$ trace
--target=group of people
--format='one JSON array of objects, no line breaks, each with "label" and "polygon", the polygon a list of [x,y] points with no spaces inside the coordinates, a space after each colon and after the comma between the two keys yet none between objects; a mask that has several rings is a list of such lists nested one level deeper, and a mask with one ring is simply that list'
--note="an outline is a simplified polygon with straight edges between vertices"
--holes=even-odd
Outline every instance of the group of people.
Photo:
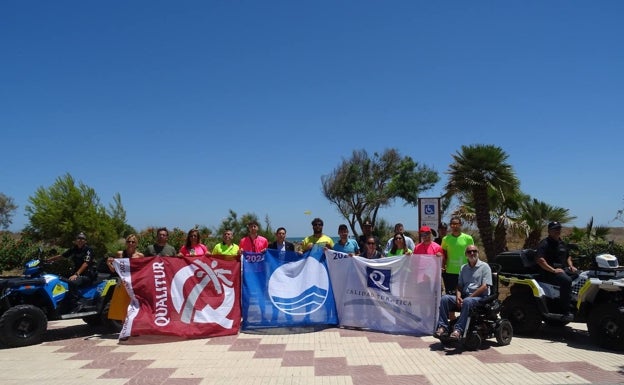
[{"label": "group of people", "polygon": [[[492,284],[492,274],[490,266],[478,258],[478,251],[471,238],[461,235],[450,237],[444,237],[442,242],[446,257],[453,248],[458,253],[463,248],[468,263],[460,266],[454,261],[443,263],[443,269],[445,273],[445,284],[455,282],[455,294],[448,293],[441,297],[438,324],[433,337],[441,339],[460,340],[465,330],[469,314],[474,307],[478,305],[482,297],[489,295]],[[566,244],[561,238],[562,225],[556,221],[548,223],[548,236],[538,244],[535,261],[541,270],[542,279],[560,287],[560,300],[561,320],[567,322],[572,321],[574,317],[571,311],[571,288],[572,278],[577,272]],[[460,310],[460,315],[454,325],[452,333],[449,329],[449,315]],[[456,280],[454,273],[459,266],[459,273]],[[462,225],[452,221],[450,227]]]},{"label": "group of people", "polygon": [[[338,242],[323,233],[323,220],[317,217],[311,222],[313,234],[303,239],[300,248],[286,240],[286,229],[280,226],[275,233],[275,240],[269,244],[267,239],[258,233],[259,227],[257,222],[251,221],[247,224],[248,234],[235,244],[233,231],[227,228],[222,235],[222,241],[215,245],[211,252],[201,243],[199,230],[195,229],[189,231],[184,245],[177,251],[168,242],[169,231],[165,228],[158,228],[156,242],[150,245],[142,252],[137,251],[138,241],[137,236],[133,234],[126,237],[126,248],[116,254],[115,258],[138,258],[146,256],[186,256],[217,255],[225,259],[236,259],[244,252],[262,252],[269,248],[281,251],[292,251],[305,252],[318,245],[354,256],[375,259],[390,256],[418,254],[435,255],[442,258],[442,279],[446,293],[441,299],[438,324],[434,337],[441,338],[459,339],[466,325],[469,312],[478,302],[479,298],[489,294],[489,288],[492,284],[491,271],[489,265],[478,258],[478,250],[471,235],[462,232],[461,218],[453,217],[450,221],[450,234],[446,224],[441,222],[435,241],[431,228],[423,225],[419,230],[419,242],[415,243],[405,232],[402,223],[395,224],[394,233],[382,249],[379,238],[373,234],[373,224],[367,220],[362,225],[363,234],[357,240],[350,238],[348,226],[342,223],[338,228]],[[552,221],[548,226],[549,236],[540,243],[535,262],[543,269],[546,276],[561,287],[561,304],[564,310],[570,308],[570,291],[571,279],[567,273],[576,271],[565,245],[560,237],[561,224]],[[76,288],[91,284],[97,277],[93,250],[87,245],[86,235],[82,232],[77,235],[74,246],[62,254],[49,258],[54,260],[64,257],[73,260],[75,271],[69,278],[70,293],[77,298]],[[449,319],[457,311],[461,311],[452,331],[449,330]],[[113,272],[114,256],[106,260],[109,270]],[[569,319],[573,316],[566,312],[563,317]]]},{"label": "group of people", "polygon": [[[350,238],[348,226],[342,223],[338,228],[339,240],[335,242],[331,237],[323,233],[324,224],[322,219],[316,218],[311,222],[313,234],[304,238],[299,247],[286,240],[286,229],[280,226],[275,233],[275,240],[271,243],[264,237],[258,233],[259,224],[253,220],[247,223],[248,234],[235,243],[232,229],[227,229],[223,232],[221,241],[211,251],[201,242],[199,230],[191,229],[187,234],[185,244],[178,250],[168,243],[169,231],[163,227],[156,230],[156,242],[146,247],[143,251],[138,251],[138,238],[133,233],[125,238],[126,248],[118,251],[115,256],[106,258],[106,265],[110,271],[114,273],[113,262],[115,258],[139,258],[147,256],[182,257],[188,256],[215,255],[225,259],[236,259],[244,252],[262,252],[269,248],[284,251],[292,251],[305,252],[318,245],[346,253],[352,256],[357,255],[370,259],[375,259],[390,256],[418,254],[427,254],[436,255],[447,260],[447,252],[444,248],[444,239],[441,245],[433,241],[432,230],[427,226],[422,226],[419,230],[420,241],[417,245],[412,238],[405,234],[403,225],[399,222],[394,227],[395,232],[382,249],[378,236],[374,236],[372,221],[366,220],[362,227],[363,234],[357,240]],[[78,301],[77,288],[90,285],[98,277],[93,250],[88,246],[86,235],[82,232],[77,235],[73,246],[64,253],[50,258],[50,262],[63,257],[73,260],[75,271],[69,278],[70,292]],[[438,234],[445,234],[447,226],[443,222],[438,230]],[[451,230],[459,219],[453,218],[451,222]],[[452,246],[449,261],[454,257]]]}]

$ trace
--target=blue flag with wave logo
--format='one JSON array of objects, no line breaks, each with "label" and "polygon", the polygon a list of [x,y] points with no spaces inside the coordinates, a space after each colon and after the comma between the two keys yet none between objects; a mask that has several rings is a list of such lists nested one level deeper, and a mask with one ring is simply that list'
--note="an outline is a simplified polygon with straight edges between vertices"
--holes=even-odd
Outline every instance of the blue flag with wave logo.
[{"label": "blue flag with wave logo", "polygon": [[338,323],[336,308],[323,249],[318,245],[304,255],[294,252],[269,249],[262,253],[243,253],[242,330],[285,327],[297,327],[317,325],[334,325]]}]

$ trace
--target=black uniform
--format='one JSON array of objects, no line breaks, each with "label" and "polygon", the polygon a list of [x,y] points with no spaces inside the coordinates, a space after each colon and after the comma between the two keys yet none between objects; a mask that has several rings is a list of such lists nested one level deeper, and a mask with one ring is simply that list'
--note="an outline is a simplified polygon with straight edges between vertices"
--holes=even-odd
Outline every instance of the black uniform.
[{"label": "black uniform", "polygon": [[[565,269],[567,266],[567,261],[569,256],[569,252],[566,244],[560,239],[554,239],[550,236],[540,241],[537,250],[536,259],[543,257],[551,267]],[[557,274],[542,270],[542,275],[545,280],[560,287],[560,302],[562,307],[561,311],[565,314],[569,312],[571,300],[571,287],[572,279],[565,271]]]},{"label": "black uniform", "polygon": [[81,248],[74,246],[62,254],[63,257],[71,259],[74,266],[74,272],[77,272],[84,262],[88,263],[88,268],[74,281],[70,281],[70,283],[77,287],[81,287],[89,285],[96,279],[97,275],[95,264],[94,252],[89,246],[85,245]]}]

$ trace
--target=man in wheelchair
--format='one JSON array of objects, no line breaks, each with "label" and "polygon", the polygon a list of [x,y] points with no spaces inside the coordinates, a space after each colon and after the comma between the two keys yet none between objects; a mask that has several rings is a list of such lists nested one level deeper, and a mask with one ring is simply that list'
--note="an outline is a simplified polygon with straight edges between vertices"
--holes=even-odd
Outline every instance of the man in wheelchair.
[{"label": "man in wheelchair", "polygon": [[[482,297],[486,297],[489,293],[489,289],[492,285],[492,274],[490,266],[479,259],[476,245],[469,245],[466,249],[465,254],[469,262],[463,265],[460,271],[456,293],[452,295],[447,294],[442,296],[439,308],[439,318],[436,332],[434,333],[434,337],[441,340],[446,339],[453,341],[459,341],[465,329],[471,310],[478,305]],[[454,330],[449,334],[449,322],[447,317],[451,311],[460,311],[460,315],[454,326]]]}]

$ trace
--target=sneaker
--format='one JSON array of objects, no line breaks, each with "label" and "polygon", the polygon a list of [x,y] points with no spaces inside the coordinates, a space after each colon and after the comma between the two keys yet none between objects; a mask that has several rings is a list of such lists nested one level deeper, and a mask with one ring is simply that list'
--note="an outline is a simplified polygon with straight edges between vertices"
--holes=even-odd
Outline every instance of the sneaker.
[{"label": "sneaker", "polygon": [[438,339],[442,339],[447,333],[447,331],[444,327],[440,326],[433,335],[434,337]]},{"label": "sneaker", "polygon": [[461,331],[457,329],[456,329],[450,334],[449,338],[450,340],[457,341],[461,338]]}]

